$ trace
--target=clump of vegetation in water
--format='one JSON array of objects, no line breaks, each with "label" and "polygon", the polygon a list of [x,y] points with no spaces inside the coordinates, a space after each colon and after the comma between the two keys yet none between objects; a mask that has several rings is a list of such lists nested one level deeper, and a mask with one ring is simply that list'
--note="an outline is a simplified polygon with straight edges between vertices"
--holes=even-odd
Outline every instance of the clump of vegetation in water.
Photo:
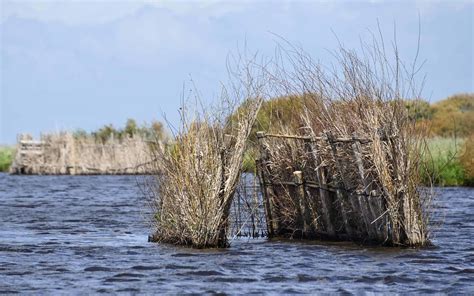
[{"label": "clump of vegetation in water", "polygon": [[262,86],[257,78],[249,73],[250,63],[244,68],[231,73],[233,80],[228,88],[224,88],[221,94],[219,106],[212,108],[203,108],[198,99],[193,103],[189,103],[181,108],[181,123],[179,129],[174,131],[173,145],[156,147],[152,151],[156,173],[156,182],[151,188],[153,197],[155,233],[149,238],[153,241],[192,246],[196,248],[227,247],[230,209],[242,170],[242,164],[247,141],[262,101]]},{"label": "clump of vegetation in water", "polygon": [[10,147],[2,146],[4,147],[0,147],[0,172],[8,172],[13,160],[15,148]]}]

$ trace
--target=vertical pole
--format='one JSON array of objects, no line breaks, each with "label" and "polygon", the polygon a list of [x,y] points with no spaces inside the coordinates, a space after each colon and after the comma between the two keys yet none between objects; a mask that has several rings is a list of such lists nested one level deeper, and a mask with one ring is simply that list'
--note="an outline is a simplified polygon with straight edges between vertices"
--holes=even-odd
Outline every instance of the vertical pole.
[{"label": "vertical pole", "polygon": [[372,198],[376,198],[370,195],[370,185],[365,175],[365,171],[362,159],[361,149],[359,141],[356,140],[357,136],[354,132],[353,136],[352,149],[355,162],[357,166],[358,173],[364,190],[365,198],[358,197],[360,208],[363,212],[362,214],[364,219],[367,231],[370,238],[384,239],[378,236],[376,224],[370,223],[376,219],[372,203]]},{"label": "vertical pole", "polygon": [[265,133],[261,131],[257,133],[257,137],[259,146],[260,154],[260,158],[256,160],[258,177],[260,182],[260,186],[263,197],[263,201],[265,212],[267,228],[267,234],[270,238],[274,236],[275,232],[274,223],[272,215],[272,207],[269,196],[270,194],[268,189],[268,185],[266,178],[266,167],[268,159],[268,155],[267,154],[263,142],[264,137],[265,139]]},{"label": "vertical pole", "polygon": [[309,229],[308,220],[310,224],[309,206],[307,203],[304,185],[304,180],[302,171],[294,171],[293,173],[295,186],[297,187],[295,191],[297,196],[299,208],[299,215],[300,217],[296,220],[300,222],[298,226],[302,226],[302,237],[308,236]]},{"label": "vertical pole", "polygon": [[333,223],[331,217],[331,208],[332,203],[331,199],[327,190],[326,177],[323,169],[321,165],[321,160],[318,151],[316,143],[312,140],[307,142],[306,148],[308,153],[313,156],[314,165],[317,179],[319,184],[319,196],[321,203],[322,207],[321,212],[325,227],[325,230],[330,237],[335,237],[335,231]]},{"label": "vertical pole", "polygon": [[350,198],[347,193],[346,187],[343,180],[343,173],[340,161],[337,154],[337,148],[334,139],[333,135],[330,133],[326,133],[327,139],[331,149],[332,156],[336,164],[336,168],[338,172],[339,176],[337,181],[338,185],[337,194],[339,200],[341,204],[341,213],[343,218],[345,231],[350,238],[354,238],[354,230],[350,224],[349,216],[350,208],[347,204],[347,200]]},{"label": "vertical pole", "polygon": [[241,191],[238,195],[237,193],[237,211],[238,225],[237,236],[240,237],[241,235],[241,229],[243,225],[241,225],[242,221],[241,216]]},{"label": "vertical pole", "polygon": [[258,235],[258,224],[260,220],[261,222],[259,209],[258,194],[256,188],[256,180],[254,177],[253,179],[252,193],[253,197],[253,204],[251,212],[252,214],[253,236],[254,238],[259,236]]}]

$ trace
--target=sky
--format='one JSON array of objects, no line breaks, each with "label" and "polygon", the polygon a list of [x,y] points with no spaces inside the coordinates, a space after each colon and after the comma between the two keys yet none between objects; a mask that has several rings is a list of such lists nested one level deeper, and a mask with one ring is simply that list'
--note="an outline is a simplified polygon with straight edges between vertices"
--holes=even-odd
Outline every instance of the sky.
[{"label": "sky", "polygon": [[416,53],[417,41],[420,36],[419,59],[425,62],[422,72],[426,79],[422,94],[425,99],[434,102],[456,93],[474,91],[473,72],[473,23],[474,1],[209,1],[92,1],[18,1],[0,0],[0,144],[14,144],[18,133],[29,133],[37,136],[42,132],[82,129],[90,131],[110,123],[117,127],[122,127],[128,118],[134,118],[140,123],[166,119],[175,124],[179,119],[178,110],[182,97],[188,95],[194,85],[203,101],[214,101],[219,94],[221,83],[227,80],[226,60],[230,54],[245,46],[248,51],[271,56],[278,41],[276,34],[305,49],[315,59],[328,64],[332,58],[327,51],[336,49],[339,39],[347,48],[358,48],[360,38],[367,39],[370,31],[376,31],[378,22],[384,36],[392,37],[395,25],[398,45],[403,60],[412,60]]}]

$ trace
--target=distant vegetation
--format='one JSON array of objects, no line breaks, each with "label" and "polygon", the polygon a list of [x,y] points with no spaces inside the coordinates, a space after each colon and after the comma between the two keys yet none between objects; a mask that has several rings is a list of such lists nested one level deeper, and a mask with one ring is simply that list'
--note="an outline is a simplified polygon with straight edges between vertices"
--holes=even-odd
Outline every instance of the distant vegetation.
[{"label": "distant vegetation", "polygon": [[0,172],[7,172],[12,162],[14,154],[14,147],[0,146]]},{"label": "distant vegetation", "polygon": [[150,140],[163,140],[166,136],[166,134],[162,123],[157,121],[152,121],[151,124],[144,124],[139,126],[134,119],[128,119],[124,127],[125,128],[116,128],[111,124],[105,125],[95,131],[89,133],[81,129],[77,130],[73,133],[76,138],[94,137],[96,141],[101,143],[105,143],[112,138],[120,140],[127,137],[131,137],[138,136]]},{"label": "distant vegetation", "polygon": [[473,161],[474,151],[474,94],[457,94],[431,105],[426,102],[421,102],[421,104],[417,104],[418,108],[411,109],[407,106],[418,124],[427,126],[430,138],[428,141],[428,152],[426,156],[426,161],[428,170],[424,177],[424,182],[428,183],[432,182],[437,185],[444,186],[474,186],[474,166]]},{"label": "distant vegetation", "polygon": [[423,182],[426,184],[432,183],[442,186],[457,186],[468,185],[467,178],[463,164],[460,157],[463,153],[465,140],[461,139],[435,137],[428,140],[428,151],[426,157],[426,163],[427,169],[423,176]]}]

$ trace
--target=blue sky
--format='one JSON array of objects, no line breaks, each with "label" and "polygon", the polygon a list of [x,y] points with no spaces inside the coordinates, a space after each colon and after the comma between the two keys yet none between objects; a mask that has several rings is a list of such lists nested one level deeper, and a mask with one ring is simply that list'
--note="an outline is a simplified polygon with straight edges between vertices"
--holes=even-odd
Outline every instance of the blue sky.
[{"label": "blue sky", "polygon": [[378,18],[384,35],[391,37],[396,22],[398,43],[403,59],[410,60],[416,53],[419,15],[421,22],[421,59],[427,61],[423,70],[428,76],[423,93],[425,98],[435,101],[458,92],[473,92],[473,1],[206,1],[20,1],[0,0],[0,41],[0,144],[14,144],[17,133],[28,132],[37,135],[42,132],[81,128],[92,130],[109,123],[120,126],[129,118],[134,118],[141,122],[162,119],[163,112],[172,123],[179,119],[177,111],[182,94],[189,90],[191,76],[204,101],[212,101],[219,92],[220,82],[226,80],[226,56],[246,42],[249,50],[271,55],[275,45],[275,33],[302,47],[316,59],[329,63],[328,51],[338,46],[333,31],[347,47],[358,47],[359,37],[368,38],[368,30],[376,30]]}]

